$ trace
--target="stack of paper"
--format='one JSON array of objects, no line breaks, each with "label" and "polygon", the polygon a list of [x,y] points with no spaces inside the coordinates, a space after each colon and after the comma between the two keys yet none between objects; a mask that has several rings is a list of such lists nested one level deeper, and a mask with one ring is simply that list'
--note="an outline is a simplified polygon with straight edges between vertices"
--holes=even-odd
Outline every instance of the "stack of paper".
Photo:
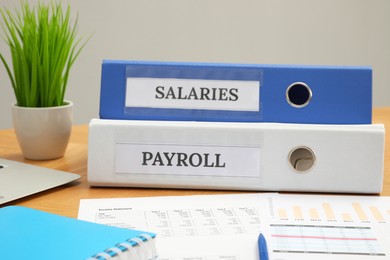
[{"label": "stack of paper", "polygon": [[257,238],[261,232],[266,237],[269,255],[269,259],[287,260],[292,259],[356,259],[375,260],[390,259],[390,197],[364,196],[304,195],[282,195],[271,193],[244,193],[246,194],[220,195],[181,196],[137,198],[105,199],[81,200],[78,218],[83,220],[121,227],[142,229],[159,234],[157,246],[159,259],[168,260],[258,260]]}]

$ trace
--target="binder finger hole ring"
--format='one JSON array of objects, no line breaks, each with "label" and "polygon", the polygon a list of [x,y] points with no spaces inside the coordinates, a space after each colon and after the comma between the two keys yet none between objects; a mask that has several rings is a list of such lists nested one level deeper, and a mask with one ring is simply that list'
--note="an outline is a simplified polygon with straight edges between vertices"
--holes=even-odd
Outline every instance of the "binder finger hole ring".
[{"label": "binder finger hole ring", "polygon": [[307,147],[296,147],[290,151],[288,158],[290,165],[299,173],[304,173],[312,169],[315,163],[316,159],[314,152],[309,148]]},{"label": "binder finger hole ring", "polygon": [[288,103],[292,106],[297,108],[301,108],[307,106],[309,103],[312,97],[312,92],[309,86],[306,84],[302,82],[295,82],[288,86],[288,87],[286,91],[286,99]]}]

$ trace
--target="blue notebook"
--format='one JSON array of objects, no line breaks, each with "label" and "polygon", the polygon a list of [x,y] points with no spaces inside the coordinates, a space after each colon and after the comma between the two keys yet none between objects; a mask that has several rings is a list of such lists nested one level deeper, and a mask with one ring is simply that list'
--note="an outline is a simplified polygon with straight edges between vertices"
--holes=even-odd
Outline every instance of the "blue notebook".
[{"label": "blue notebook", "polygon": [[100,103],[100,119],[109,119],[196,121],[259,122],[300,123],[323,124],[370,124],[372,111],[372,71],[371,67],[355,66],[319,66],[236,64],[160,62],[104,60],[102,66],[101,90]]},{"label": "blue notebook", "polygon": [[154,259],[156,253],[154,242],[155,234],[141,231],[120,228],[98,224],[61,216],[29,208],[17,206],[8,206],[0,209],[0,236],[2,237],[0,245],[2,259],[49,259],[63,260],[76,259],[97,259],[101,260],[125,256],[123,259],[142,259],[147,255],[149,259]]}]

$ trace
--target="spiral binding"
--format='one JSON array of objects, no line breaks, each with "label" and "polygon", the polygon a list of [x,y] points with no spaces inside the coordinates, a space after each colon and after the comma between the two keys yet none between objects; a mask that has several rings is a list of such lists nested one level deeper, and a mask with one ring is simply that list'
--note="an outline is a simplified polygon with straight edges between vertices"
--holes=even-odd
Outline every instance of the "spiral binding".
[{"label": "spiral binding", "polygon": [[[97,254],[85,260],[107,260],[111,259],[122,260],[131,260],[135,259],[144,260],[152,260],[157,259],[157,255],[155,243],[154,239],[150,235],[146,234],[140,234],[138,237],[132,238],[125,241],[105,250],[104,252],[97,253]],[[138,250],[134,247],[137,245],[140,246]]]}]

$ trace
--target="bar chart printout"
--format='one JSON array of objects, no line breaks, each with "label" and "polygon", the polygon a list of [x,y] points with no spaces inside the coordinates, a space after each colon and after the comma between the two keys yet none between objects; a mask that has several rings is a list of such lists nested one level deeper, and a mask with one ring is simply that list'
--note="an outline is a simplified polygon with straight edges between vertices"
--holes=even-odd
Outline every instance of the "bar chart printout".
[{"label": "bar chart printout", "polygon": [[390,223],[390,197],[382,197],[380,201],[377,197],[337,196],[313,196],[290,195],[288,196],[279,196],[272,198],[270,205],[270,217],[275,220],[280,221],[293,221],[304,222],[308,221],[312,223],[331,223],[344,224],[348,223],[353,224],[368,224],[372,223],[379,224],[386,224]]},{"label": "bar chart printout", "polygon": [[388,248],[385,241],[389,241],[390,230],[389,226],[390,220],[390,198],[386,197],[380,198],[376,197],[342,196],[333,196],[313,195],[309,196],[299,195],[281,195],[272,197],[269,202],[270,224],[270,238],[272,242],[272,252],[276,254],[281,253],[280,259],[288,258],[286,254],[303,256],[303,255],[315,257],[323,255],[324,259],[328,259],[329,255],[333,255],[341,258],[358,256],[360,260],[369,257],[376,259],[389,258]]},{"label": "bar chart printout", "polygon": [[384,252],[381,248],[378,241],[370,227],[344,226],[301,225],[281,224],[271,224],[271,234],[273,242],[272,244],[273,252],[278,253],[302,253],[331,254],[348,255],[385,256]]},{"label": "bar chart printout", "polygon": [[246,193],[238,194],[182,196],[80,200],[79,219],[105,224],[157,232],[158,236],[159,258],[166,260],[258,260],[257,239],[260,231],[266,238],[271,260],[327,260],[332,259],[355,260],[375,260],[390,259],[390,197],[362,196],[294,195]]}]

